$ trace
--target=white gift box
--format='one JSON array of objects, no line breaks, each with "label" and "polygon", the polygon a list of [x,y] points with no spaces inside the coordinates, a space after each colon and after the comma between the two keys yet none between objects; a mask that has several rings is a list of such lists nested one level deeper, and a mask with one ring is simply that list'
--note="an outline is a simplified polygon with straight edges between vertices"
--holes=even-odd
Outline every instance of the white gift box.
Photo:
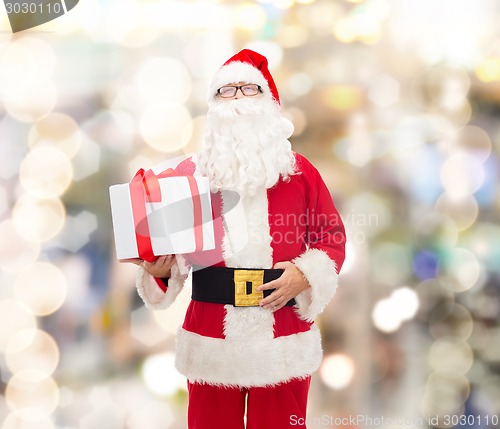
[{"label": "white gift box", "polygon": [[[148,189],[147,183],[145,188],[141,182],[114,185],[109,188],[117,259],[143,258],[143,246],[137,242],[147,240],[153,255],[179,254],[214,249],[215,245],[209,184],[208,178],[191,176],[172,176],[170,177],[159,177],[156,183],[159,187],[156,191],[156,201],[152,202],[147,200],[146,194],[141,195],[139,188]],[[196,203],[197,196],[192,193],[192,186],[198,189],[199,199]]]}]

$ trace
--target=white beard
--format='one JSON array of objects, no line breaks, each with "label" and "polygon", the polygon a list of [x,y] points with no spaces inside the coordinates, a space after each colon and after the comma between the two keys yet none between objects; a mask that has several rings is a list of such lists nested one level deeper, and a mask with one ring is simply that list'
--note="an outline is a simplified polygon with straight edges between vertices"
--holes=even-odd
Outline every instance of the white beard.
[{"label": "white beard", "polygon": [[203,149],[197,157],[198,172],[209,178],[212,192],[216,192],[220,190],[230,190],[239,193],[241,197],[248,195],[255,195],[259,189],[268,189],[275,185],[281,176],[286,179],[294,173],[295,161],[284,122],[278,107],[274,102],[263,97],[257,98],[245,98],[233,100],[217,100],[209,102],[209,108]]}]

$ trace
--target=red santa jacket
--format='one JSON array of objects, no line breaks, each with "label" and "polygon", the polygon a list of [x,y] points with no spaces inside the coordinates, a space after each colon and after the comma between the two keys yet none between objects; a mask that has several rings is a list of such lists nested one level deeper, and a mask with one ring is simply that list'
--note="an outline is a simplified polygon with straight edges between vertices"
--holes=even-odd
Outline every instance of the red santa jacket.
[{"label": "red santa jacket", "polygon": [[[184,322],[177,333],[176,348],[176,368],[192,382],[245,387],[271,385],[307,376],[317,370],[322,360],[322,351],[320,333],[313,320],[325,307],[335,293],[339,272],[345,258],[345,229],[327,188],[315,167],[301,155],[295,153],[296,173],[286,181],[281,180],[272,188],[235,202],[234,193],[223,191],[212,195],[212,200],[216,245],[214,250],[178,256],[167,286],[139,267],[136,289],[148,308],[165,309],[173,302],[183,287],[191,266],[223,266],[239,268],[272,268],[275,262],[291,261],[301,270],[311,287],[297,296],[295,306],[286,306],[275,312],[259,307],[243,307],[195,301],[189,303]],[[180,164],[177,170],[185,174],[196,174],[196,164],[190,159]]]}]

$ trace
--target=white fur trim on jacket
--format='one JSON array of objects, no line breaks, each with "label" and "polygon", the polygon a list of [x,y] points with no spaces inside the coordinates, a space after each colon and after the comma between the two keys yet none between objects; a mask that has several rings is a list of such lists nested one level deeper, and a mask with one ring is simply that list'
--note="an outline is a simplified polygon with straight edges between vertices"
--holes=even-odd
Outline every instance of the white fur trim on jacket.
[{"label": "white fur trim on jacket", "polygon": [[[223,210],[225,233],[223,240],[223,255],[226,266],[238,268],[271,268],[273,264],[270,229],[268,218],[268,207],[267,190],[262,188],[253,196],[244,196],[239,200],[237,205],[228,201],[228,197],[233,199],[235,194],[222,191]],[[228,212],[227,207],[231,208]]]},{"label": "white fur trim on jacket", "polygon": [[323,250],[311,248],[292,261],[303,274],[310,284],[310,287],[295,297],[297,312],[302,319],[312,322],[318,314],[322,312],[335,293],[338,282],[338,277],[336,264]]},{"label": "white fur trim on jacket", "polygon": [[247,341],[243,338],[225,339],[206,337],[179,328],[177,335],[176,358],[176,367],[190,382],[203,383],[220,386],[248,387],[269,386],[283,383],[295,378],[303,378],[313,373],[319,368],[322,358],[322,351],[320,333],[316,325],[312,325],[311,330],[287,336],[272,338],[265,336]]},{"label": "white fur trim on jacket", "polygon": [[172,267],[171,272],[171,276],[168,281],[168,286],[165,293],[157,283],[157,279],[141,267],[138,267],[136,278],[136,287],[139,295],[144,302],[146,307],[152,310],[160,310],[168,308],[175,300],[181,291],[185,283],[189,270],[184,257],[180,255],[176,255],[176,261]]}]

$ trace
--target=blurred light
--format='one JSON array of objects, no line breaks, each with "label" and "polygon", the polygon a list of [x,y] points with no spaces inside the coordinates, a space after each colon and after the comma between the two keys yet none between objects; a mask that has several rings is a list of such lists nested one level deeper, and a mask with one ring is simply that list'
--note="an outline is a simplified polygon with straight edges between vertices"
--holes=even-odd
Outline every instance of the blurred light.
[{"label": "blurred light", "polygon": [[57,240],[61,242],[60,245],[71,252],[76,252],[89,242],[90,236],[97,228],[97,217],[94,213],[84,210],[79,213],[75,216],[68,216],[62,232],[58,236]]},{"label": "blurred light", "polygon": [[461,197],[472,193],[478,190],[483,182],[484,178],[484,170],[482,164],[474,157],[463,152],[459,152],[451,156],[445,161],[441,170],[441,182],[446,191],[453,197]]},{"label": "blurred light", "polygon": [[419,300],[415,291],[405,286],[394,290],[389,297],[378,301],[375,305],[372,312],[372,320],[375,326],[380,330],[387,333],[394,332],[401,326],[402,322],[412,319],[418,311],[419,305]]},{"label": "blurred light", "polygon": [[234,16],[232,20],[234,23],[234,25],[245,30],[257,30],[261,28],[267,21],[267,17],[265,11],[257,4],[248,2],[244,2],[239,4],[234,11]]},{"label": "blurred light", "polygon": [[445,191],[437,200],[434,207],[436,213],[446,216],[453,220],[454,224],[459,231],[465,230],[474,224],[478,216],[479,208],[476,200],[473,195],[466,195],[458,197]]},{"label": "blurred light", "polygon": [[293,96],[297,97],[305,95],[310,92],[314,84],[313,80],[309,74],[305,73],[296,73],[289,78],[285,83],[287,91],[291,93]]},{"label": "blurred light", "polygon": [[5,349],[5,356],[7,366],[13,374],[26,370],[36,370],[44,374],[48,377],[54,372],[58,365],[59,361],[59,349],[54,339],[47,333],[41,330],[26,329],[17,332],[10,340]]},{"label": "blurred light", "polygon": [[71,164],[66,155],[61,150],[51,147],[35,147],[30,151],[22,162],[20,167],[19,178],[21,185],[28,194],[41,199],[58,197],[63,194],[71,182],[73,173]]},{"label": "blurred light", "polygon": [[[0,122],[0,134],[1,138],[0,151],[0,178],[5,179],[14,179],[18,174],[20,165],[26,154],[26,124],[20,122],[16,120],[9,115],[4,115]],[[0,107],[1,105],[1,98],[0,100]]]},{"label": "blurred light", "polygon": [[65,277],[58,267],[48,262],[36,262],[18,274],[15,282],[14,289],[16,298],[26,305],[36,316],[45,316],[58,310],[64,302],[67,294],[67,283]]},{"label": "blurred light", "polygon": [[469,101],[465,100],[457,109],[450,110],[440,106],[428,107],[428,117],[430,122],[435,129],[442,134],[445,135],[449,134],[462,128],[468,124],[472,117],[472,107]]},{"label": "blurred light", "polygon": [[[490,374],[490,376],[485,378],[481,383],[474,387],[474,393],[471,399],[471,405],[478,409],[485,409],[491,412],[492,416],[498,417],[498,404],[500,404],[500,376],[497,374]],[[498,425],[498,420],[493,424]]]},{"label": "blurred light", "polygon": [[145,429],[145,422],[147,422],[147,429],[169,429],[174,422],[174,417],[169,403],[158,401],[151,401],[138,407],[132,408],[127,419],[127,429]]},{"label": "blurred light", "polygon": [[183,148],[189,141],[192,135],[193,127],[192,119],[188,110],[182,105],[166,101],[156,103],[145,109],[140,119],[140,132],[146,143],[154,149],[163,152],[174,152]]},{"label": "blurred light", "polygon": [[461,243],[463,248],[467,249],[474,253],[481,265],[483,265],[486,270],[498,271],[499,267],[498,262],[500,259],[500,225],[493,223],[482,222],[477,224],[469,230],[467,235],[462,238]]},{"label": "blurred light", "polygon": [[123,406],[116,403],[109,389],[105,387],[100,386],[92,388],[89,396],[92,408],[90,412],[80,419],[79,429],[92,429],[99,428],[120,429],[125,427],[125,419],[126,411]]},{"label": "blurred light", "polygon": [[434,249],[438,250],[445,249],[455,246],[458,239],[458,233],[457,228],[453,220],[449,217],[443,214],[437,213],[430,213],[428,214],[424,214],[419,217],[417,223],[414,227],[414,241],[417,246],[425,251]]},{"label": "blurred light", "polygon": [[36,121],[53,110],[56,104],[57,98],[57,94],[56,87],[50,82],[45,82],[40,84],[36,84],[32,86],[24,86],[14,91],[9,91],[4,98],[4,103],[6,111],[14,118],[22,122],[32,122]]},{"label": "blurred light", "polygon": [[58,199],[47,199],[39,200],[28,194],[23,194],[17,201],[12,211],[12,219],[18,233],[24,238],[29,241],[38,242],[45,242],[53,238],[62,228],[64,224],[66,215],[63,203]]},{"label": "blurred light", "polygon": [[47,419],[54,411],[57,408],[59,396],[58,386],[52,378],[41,372],[36,370],[26,370],[14,374],[7,384],[5,391],[5,397],[9,408],[24,420],[35,421]]},{"label": "blurred light", "polygon": [[110,99],[110,109],[117,110],[124,110],[136,114],[140,114],[142,107],[140,97],[137,86],[130,84],[120,84],[116,89],[116,93],[109,95]]},{"label": "blurred light", "polygon": [[457,416],[464,415],[464,405],[462,399],[463,394],[457,390],[457,386],[449,383],[437,385],[433,383],[426,389],[422,398],[420,407],[422,416],[428,419],[432,418],[432,426],[440,428],[450,428],[451,426],[445,424],[445,416]]},{"label": "blurred light", "polygon": [[288,9],[292,7],[294,3],[295,0],[268,0],[268,2],[272,3],[272,5],[278,8],[283,9]]},{"label": "blurred light", "polygon": [[[342,273],[345,274],[349,272],[355,267],[358,260],[356,247],[353,244],[351,240],[347,239],[346,245],[345,248],[345,259],[342,268]],[[347,237],[349,237],[349,234],[347,234]]]},{"label": "blurred light", "polygon": [[55,147],[63,152],[68,158],[72,158],[78,151],[82,143],[82,136],[78,125],[73,118],[65,114],[54,112],[43,117],[33,124],[28,137],[30,148],[44,146]]},{"label": "blurred light", "polygon": [[413,318],[417,312],[419,307],[419,300],[417,295],[415,291],[406,286],[397,289],[392,292],[390,299],[393,300],[395,308],[396,308],[400,318],[404,321],[409,320]]},{"label": "blurred light", "polygon": [[75,392],[71,389],[65,386],[62,386],[59,390],[59,395],[60,397],[59,402],[59,406],[60,408],[64,408],[69,406],[75,402]]},{"label": "blurred light", "polygon": [[440,282],[451,282],[452,290],[457,293],[466,291],[473,287],[479,280],[482,269],[481,265],[473,253],[463,248],[453,248],[447,255],[444,266],[443,276],[440,276]]},{"label": "blurred light", "polygon": [[463,403],[466,401],[469,396],[471,387],[469,381],[465,376],[450,372],[444,371],[442,372],[435,372],[431,373],[426,382],[426,389],[433,391],[439,391],[442,387],[446,390],[456,392],[460,398],[459,400]]},{"label": "blurred light", "polygon": [[430,68],[426,75],[426,82],[428,93],[435,101],[439,105],[448,110],[454,110],[461,107],[467,99],[467,95],[471,85],[469,76],[465,69],[457,67],[451,67],[448,65],[440,66]]},{"label": "blurred light", "polygon": [[[119,153],[127,154],[132,151],[136,129],[134,117],[129,112],[122,110],[100,110],[90,119],[82,123],[82,128],[90,138],[86,140],[86,146],[91,142],[95,145],[94,141],[98,141],[100,147],[105,147]],[[89,158],[93,160],[92,163],[98,162],[100,149],[99,147],[92,146],[92,149],[86,148]],[[80,169],[75,172],[75,176],[80,173]]]},{"label": "blurred light", "polygon": [[383,332],[388,333],[392,333],[399,329],[402,321],[394,305],[394,301],[389,298],[387,298],[378,301],[375,305],[372,312],[372,320],[376,328]]},{"label": "blurred light", "polygon": [[474,327],[474,322],[471,314],[467,308],[459,304],[453,303],[447,303],[439,306],[433,310],[429,318],[429,330],[432,336],[436,339],[443,337],[453,337],[463,341],[469,340]]},{"label": "blurred light", "polygon": [[482,128],[475,126],[467,125],[459,130],[456,134],[454,141],[455,146],[460,150],[476,158],[483,163],[490,156],[492,149],[492,142],[488,133]]},{"label": "blurred light", "polygon": [[24,419],[17,412],[13,412],[6,417],[1,428],[2,429],[55,429],[54,423],[49,419],[38,420],[32,421]]},{"label": "blurred light", "polygon": [[98,172],[101,158],[101,147],[85,134],[83,135],[83,144],[78,152],[72,160],[73,170],[73,178],[76,182],[82,180]]},{"label": "blurred light", "polygon": [[141,66],[137,74],[135,79],[138,91],[144,105],[165,101],[170,101],[174,103],[183,103],[188,99],[191,92],[191,78],[189,73],[185,66],[179,61],[175,59],[166,57],[154,57],[146,60]]},{"label": "blurred light", "polygon": [[[353,165],[357,167],[363,167],[372,160],[375,143],[374,142],[374,136],[370,134],[368,127],[366,115],[359,113],[354,113],[349,117],[348,136],[338,147],[339,151],[345,150],[346,154],[346,159]],[[342,146],[348,146],[345,148]]]},{"label": "blurred light", "polygon": [[479,349],[482,357],[486,362],[491,363],[496,365],[500,363],[500,349],[498,346],[500,338],[500,327],[489,327],[487,331],[487,339],[482,345]]},{"label": "blurred light", "polygon": [[427,251],[418,251],[415,255],[413,262],[413,269],[414,273],[419,279],[424,280],[431,279],[436,277],[440,267],[439,258],[435,253]]},{"label": "blurred light", "polygon": [[6,48],[1,53],[1,58],[2,66],[0,69],[0,88],[1,92],[12,91],[24,85],[30,85],[31,83],[36,81],[36,72],[37,62],[33,52],[32,51],[18,43],[12,42],[6,44]]},{"label": "blurred light", "polygon": [[151,43],[159,35],[159,30],[148,18],[155,7],[155,3],[150,4],[145,7],[135,0],[124,0],[117,2],[110,2],[108,6],[106,17],[105,28],[112,39],[116,42],[124,46],[131,48],[137,48],[145,46]]},{"label": "blurred light", "polygon": [[337,20],[334,25],[334,29],[333,33],[338,40],[343,43],[351,43],[355,41],[357,36],[355,25],[354,21],[350,17],[346,16]]},{"label": "blurred light", "polygon": [[[431,64],[448,63],[473,67],[491,51],[492,29],[495,28],[496,11],[492,2],[479,2],[473,3],[464,0],[456,1],[446,1],[437,3],[429,0],[417,2],[391,2],[392,8],[392,13],[389,25],[393,33],[392,39],[397,45],[400,50],[411,49],[426,62]],[[453,7],[453,19],[442,19],[450,14],[450,7]],[[464,27],[468,28],[467,32],[462,31]],[[421,31],[425,26],[426,32]]]},{"label": "blurred light", "polygon": [[327,107],[337,110],[344,111],[354,110],[361,108],[364,102],[364,97],[361,89],[355,86],[349,85],[337,85],[327,88],[323,94],[323,99]]},{"label": "blurred light", "polygon": [[364,241],[368,237],[373,237],[388,227],[391,223],[391,213],[385,200],[377,194],[368,192],[357,193],[356,196],[349,198],[345,203],[342,212],[342,218],[344,222],[355,235],[358,242]]},{"label": "blurred light", "polygon": [[370,81],[368,92],[368,97],[373,103],[379,107],[386,107],[391,105],[397,102],[399,98],[400,86],[397,80],[388,75],[383,74]]},{"label": "blurred light", "polygon": [[435,279],[428,279],[430,280],[425,280],[418,284],[415,288],[420,303],[418,317],[422,320],[428,322],[430,315],[435,308],[437,306],[445,302],[452,302],[454,299],[454,294],[448,286],[440,283]]},{"label": "blurred light", "polygon": [[140,168],[146,168],[144,169],[150,168],[154,161],[151,157],[140,154],[129,161],[128,167],[129,177],[133,177]]},{"label": "blurred light", "polygon": [[489,82],[500,81],[500,57],[490,57],[481,61],[477,66],[475,72],[479,80],[489,83]]},{"label": "blurred light", "polygon": [[33,37],[25,36],[6,44],[5,49],[0,56],[2,67],[0,67],[0,93],[8,94],[12,94],[20,91],[24,88],[33,88],[38,85],[42,84],[50,78],[55,68],[56,61],[54,52],[50,45],[44,41]]},{"label": "blurred light", "polygon": [[173,353],[168,352],[151,356],[145,359],[141,372],[142,376],[147,387],[153,392],[161,396],[171,396],[186,384],[186,379],[175,368],[174,363],[175,357]]},{"label": "blurred light", "polygon": [[6,189],[1,185],[0,186],[0,216],[7,212],[9,205],[7,193]]},{"label": "blurred light", "polygon": [[25,240],[17,231],[15,224],[12,220],[7,220],[0,223],[0,268],[7,272],[15,272],[20,271],[32,264],[38,257],[40,253],[40,244]]},{"label": "blurred light", "polygon": [[293,24],[284,25],[280,28],[278,33],[276,39],[280,45],[284,48],[292,48],[304,45],[309,37],[309,32],[307,27],[305,26]]},{"label": "blurred light", "polygon": [[436,340],[431,346],[428,357],[431,368],[435,371],[442,371],[452,373],[458,375],[464,375],[471,367],[474,359],[472,349],[468,343],[453,337],[444,337]]},{"label": "blurred light", "polygon": [[411,258],[410,249],[406,246],[386,241],[375,244],[371,255],[370,261],[375,282],[381,284],[392,286],[397,286],[404,282],[410,277],[412,272],[411,263]]},{"label": "blurred light", "polygon": [[220,30],[225,28],[231,20],[228,9],[217,4],[220,0],[211,1],[209,2],[200,0],[191,2],[175,1],[168,2],[158,1],[148,2],[150,6],[145,8],[145,20],[148,25],[158,28],[161,31],[176,29],[184,31],[191,28],[195,32],[201,29],[213,29]]},{"label": "blurred light", "polygon": [[18,335],[18,332],[24,329],[29,329],[34,330],[37,325],[36,320],[34,316],[27,307],[15,300],[9,299],[5,300],[0,300],[0,351],[5,352],[8,344],[14,336]]},{"label": "blurred light", "polygon": [[348,15],[334,21],[334,27],[333,32],[337,39],[342,42],[347,43],[358,41],[369,44],[377,43],[381,36],[381,27],[382,23],[387,17],[390,11],[389,6],[386,1],[382,0],[375,1],[371,0],[359,5],[353,8]]},{"label": "blurred light", "polygon": [[346,388],[351,382],[355,373],[355,368],[354,363],[351,357],[345,354],[330,354],[324,358],[319,371],[322,381],[329,387],[335,390],[340,390]]},{"label": "blurred light", "polygon": [[165,332],[169,332],[168,327],[166,330],[162,329],[162,322],[158,322],[156,319],[156,312],[149,311],[146,307],[142,306],[132,312],[130,319],[130,336],[140,343],[148,347],[152,347],[157,345],[164,341],[168,337]]}]

